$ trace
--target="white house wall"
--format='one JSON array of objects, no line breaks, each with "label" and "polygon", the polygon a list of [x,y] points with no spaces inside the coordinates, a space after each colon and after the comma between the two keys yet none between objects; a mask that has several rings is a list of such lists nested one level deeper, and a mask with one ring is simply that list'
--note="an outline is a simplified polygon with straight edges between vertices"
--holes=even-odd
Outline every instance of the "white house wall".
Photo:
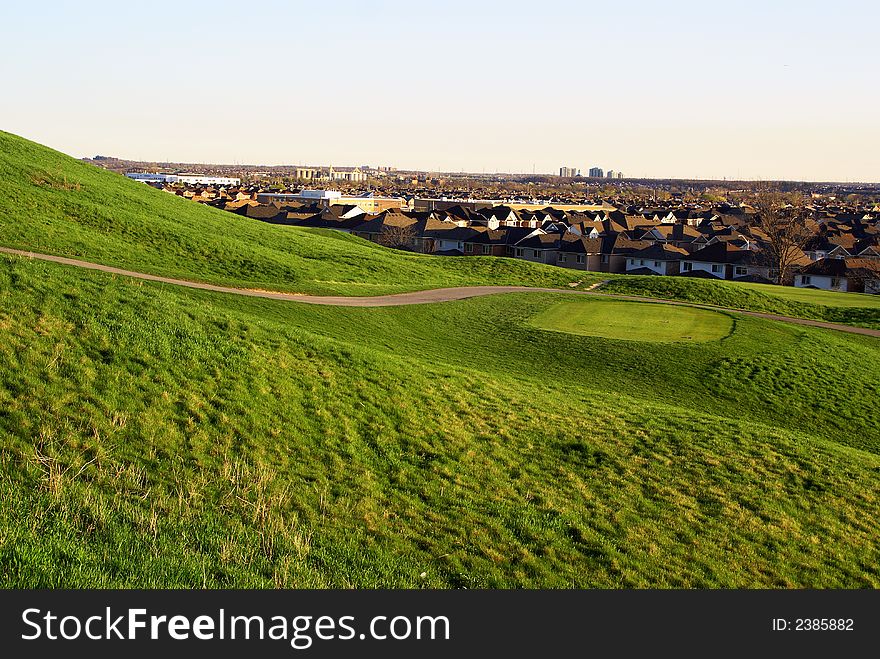
[{"label": "white house wall", "polygon": [[809,287],[813,287],[824,290],[835,291],[848,291],[848,280],[844,277],[839,277],[839,287],[832,287],[832,277],[819,275],[805,275],[809,278],[809,283],[802,283],[804,275],[795,275],[795,286],[803,288]]},{"label": "white house wall", "polygon": [[[725,279],[725,268],[724,264],[710,263],[708,262],[688,261],[686,262],[691,263],[691,271],[705,271],[720,279]],[[713,266],[720,268],[721,269],[716,272],[711,271]],[[687,272],[683,267],[681,272]]]},{"label": "white house wall", "polygon": [[650,259],[636,259],[626,258],[626,270],[629,271],[644,267],[650,269],[658,274],[662,275],[666,275],[666,261],[657,261]]}]

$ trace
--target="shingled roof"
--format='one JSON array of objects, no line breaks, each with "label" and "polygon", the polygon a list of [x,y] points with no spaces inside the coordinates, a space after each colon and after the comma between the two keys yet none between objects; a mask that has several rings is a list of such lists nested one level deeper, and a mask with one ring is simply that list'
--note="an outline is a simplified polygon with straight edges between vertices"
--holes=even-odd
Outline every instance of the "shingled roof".
[{"label": "shingled roof", "polygon": [[880,262],[875,259],[853,257],[841,259],[829,258],[821,259],[803,268],[802,274],[822,276],[843,277],[862,276],[868,278],[880,278]]},{"label": "shingled roof", "polygon": [[707,246],[687,256],[687,260],[713,263],[736,264],[748,262],[752,261],[754,257],[754,252],[734,246],[728,242],[718,242]]},{"label": "shingled roof", "polygon": [[567,234],[561,238],[560,251],[568,253],[585,254],[597,254],[602,252],[602,238],[587,238],[573,234]]},{"label": "shingled roof", "polygon": [[631,258],[647,259],[651,260],[676,261],[680,260],[684,257],[689,256],[689,253],[684,249],[663,243],[656,243],[642,249],[635,251],[628,255]]},{"label": "shingled roof", "polygon": [[553,233],[548,233],[546,234],[538,234],[524,239],[517,243],[516,244],[517,247],[525,247],[535,249],[551,249],[559,247],[560,235]]}]

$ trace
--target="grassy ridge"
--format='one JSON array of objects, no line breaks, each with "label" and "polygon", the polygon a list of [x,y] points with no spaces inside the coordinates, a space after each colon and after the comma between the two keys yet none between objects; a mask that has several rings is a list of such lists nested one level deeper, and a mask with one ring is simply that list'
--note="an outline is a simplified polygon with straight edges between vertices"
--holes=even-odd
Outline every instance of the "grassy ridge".
[{"label": "grassy ridge", "polygon": [[562,287],[572,282],[597,278],[549,266],[496,257],[444,258],[393,251],[336,231],[299,229],[272,225],[197,204],[76,160],[35,143],[0,131],[0,245],[90,260],[132,270],[220,284],[316,294],[370,295],[448,286],[494,284],[509,284]]},{"label": "grassy ridge", "polygon": [[788,287],[705,280],[676,277],[628,276],[612,279],[602,286],[602,292],[685,301],[737,309],[742,309],[871,328],[880,330],[880,296],[861,294],[818,291]]},{"label": "grassy ridge", "polygon": [[7,257],[0,260],[0,532],[0,572],[4,586],[491,586],[880,586],[875,547],[880,466],[877,410],[866,403],[879,395],[878,340],[739,317],[729,338],[695,345],[629,342],[544,331],[530,326],[529,319],[558,301],[551,296],[519,295],[404,308],[360,309],[320,308],[185,290]]}]

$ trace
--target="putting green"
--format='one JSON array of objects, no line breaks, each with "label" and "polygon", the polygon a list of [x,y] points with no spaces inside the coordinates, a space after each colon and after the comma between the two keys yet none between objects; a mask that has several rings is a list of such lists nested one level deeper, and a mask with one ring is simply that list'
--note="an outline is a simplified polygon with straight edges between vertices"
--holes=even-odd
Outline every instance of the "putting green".
[{"label": "putting green", "polygon": [[703,342],[721,339],[729,335],[733,328],[733,319],[729,316],[715,311],[653,303],[644,303],[608,300],[579,300],[559,302],[533,316],[529,322],[538,328],[581,335],[646,342]]}]

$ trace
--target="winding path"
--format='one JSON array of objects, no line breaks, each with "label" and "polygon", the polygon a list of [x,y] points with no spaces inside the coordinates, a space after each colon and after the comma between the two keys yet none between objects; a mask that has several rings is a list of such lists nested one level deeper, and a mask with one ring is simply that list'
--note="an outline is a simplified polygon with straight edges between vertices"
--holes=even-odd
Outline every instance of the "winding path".
[{"label": "winding path", "polygon": [[479,296],[518,292],[542,292],[572,295],[585,295],[640,302],[657,303],[739,313],[755,317],[876,337],[880,337],[880,330],[838,324],[710,305],[654,298],[598,293],[594,291],[577,291],[562,289],[515,286],[480,286],[443,288],[389,295],[366,297],[338,296],[316,296],[229,287],[172,278],[131,271],[81,260],[9,248],[0,247],[0,253],[41,260],[123,276],[216,292],[310,304],[352,307],[378,307],[433,303],[466,299]]}]

